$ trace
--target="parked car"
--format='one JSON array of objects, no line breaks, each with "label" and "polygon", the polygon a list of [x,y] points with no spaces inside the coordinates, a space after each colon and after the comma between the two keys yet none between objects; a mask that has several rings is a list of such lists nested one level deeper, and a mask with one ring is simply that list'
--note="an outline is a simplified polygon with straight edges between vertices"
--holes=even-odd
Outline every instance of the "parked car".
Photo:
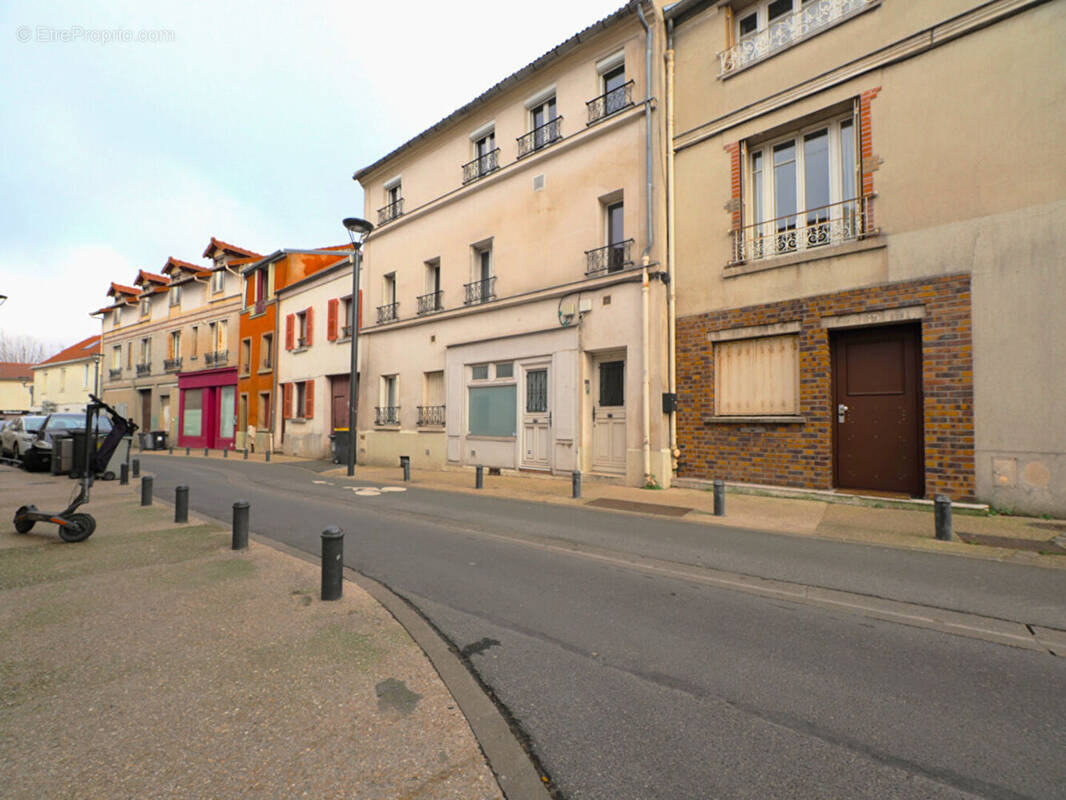
[{"label": "parked car", "polygon": [[[66,413],[54,413],[45,418],[43,423],[35,434],[30,447],[25,450],[22,455],[23,464],[27,470],[44,467],[50,463],[54,437],[58,432],[85,431],[85,418],[84,414]],[[112,429],[110,419],[97,417],[95,428],[98,436],[106,436]]]},{"label": "parked car", "polygon": [[31,449],[32,442],[46,417],[38,415],[27,415],[7,421],[9,422],[0,433],[0,450],[4,456],[19,459]]}]

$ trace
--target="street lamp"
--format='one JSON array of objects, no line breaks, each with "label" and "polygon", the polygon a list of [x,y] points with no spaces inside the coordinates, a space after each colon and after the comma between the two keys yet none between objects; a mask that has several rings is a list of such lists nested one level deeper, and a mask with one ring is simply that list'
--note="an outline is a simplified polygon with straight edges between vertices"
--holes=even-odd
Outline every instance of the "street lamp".
[{"label": "street lamp", "polygon": [[344,219],[342,223],[348,232],[353,248],[349,258],[352,266],[352,281],[351,316],[349,402],[349,446],[347,456],[347,476],[354,476],[357,442],[357,386],[359,311],[359,276],[362,257],[361,246],[367,235],[373,230],[373,225],[368,221],[360,218],[353,217]]},{"label": "street lamp", "polygon": [[0,294],[0,305],[2,305],[8,298],[6,295]]}]

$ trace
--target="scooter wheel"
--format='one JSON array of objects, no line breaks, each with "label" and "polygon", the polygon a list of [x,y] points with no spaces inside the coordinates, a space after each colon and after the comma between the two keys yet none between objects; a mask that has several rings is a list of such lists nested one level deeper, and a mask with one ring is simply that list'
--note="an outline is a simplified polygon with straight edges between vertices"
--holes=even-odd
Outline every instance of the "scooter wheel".
[{"label": "scooter wheel", "polygon": [[36,511],[36,507],[32,505],[20,507],[17,511],[14,518],[14,526],[17,533],[22,534],[26,534],[34,527],[35,521],[31,519],[20,519],[22,514]]},{"label": "scooter wheel", "polygon": [[96,521],[91,515],[82,513],[75,513],[66,517],[68,524],[59,528],[59,534],[61,539],[66,542],[71,543],[80,542],[90,537],[96,528]]}]

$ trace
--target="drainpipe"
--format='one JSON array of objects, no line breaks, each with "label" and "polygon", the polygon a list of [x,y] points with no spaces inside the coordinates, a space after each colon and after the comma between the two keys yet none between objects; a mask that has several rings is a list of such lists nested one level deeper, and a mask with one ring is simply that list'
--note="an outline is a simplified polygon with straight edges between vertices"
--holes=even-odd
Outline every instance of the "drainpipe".
[{"label": "drainpipe", "polygon": [[[675,396],[677,391],[676,372],[676,304],[675,251],[676,240],[675,227],[675,166],[673,145],[674,131],[674,62],[673,19],[666,21],[667,29],[667,46],[665,54],[666,106],[666,178],[667,248],[666,271],[669,278],[667,304],[668,326],[668,391]],[[669,415],[669,443],[671,458],[671,471],[675,476],[680,452],[677,446],[677,411]]]},{"label": "drainpipe", "polygon": [[642,428],[643,484],[647,485],[651,480],[650,425],[650,386],[649,285],[648,266],[654,241],[651,107],[652,79],[652,40],[650,28],[639,3],[637,9],[638,18],[645,31],[645,103],[646,195],[645,199],[647,242],[642,257]]}]

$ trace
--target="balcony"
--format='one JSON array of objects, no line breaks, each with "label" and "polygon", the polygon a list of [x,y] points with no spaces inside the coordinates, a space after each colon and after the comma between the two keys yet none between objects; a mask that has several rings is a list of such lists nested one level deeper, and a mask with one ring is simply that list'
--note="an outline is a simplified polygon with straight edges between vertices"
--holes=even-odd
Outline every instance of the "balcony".
[{"label": "balcony", "polygon": [[559,116],[535,128],[517,139],[517,157],[520,159],[534,152],[550,145],[562,138],[562,127],[563,117]]},{"label": "balcony", "polygon": [[775,19],[766,28],[755,31],[743,37],[733,46],[719,53],[719,78],[724,78],[756,62],[839,23],[861,12],[878,4],[881,0],[815,0],[804,4],[800,10]]},{"label": "balcony", "polygon": [[635,81],[631,80],[626,83],[586,103],[588,115],[588,126],[604,118],[633,105],[632,92]]},{"label": "balcony", "polygon": [[465,295],[464,305],[470,305],[482,303],[495,299],[495,284],[496,276],[492,276],[487,278],[469,283],[464,285]]},{"label": "balcony", "polygon": [[493,172],[499,168],[499,157],[500,149],[496,148],[488,153],[478,157],[462,166],[463,177],[461,182],[465,185]]},{"label": "balcony", "polygon": [[852,199],[745,226],[733,232],[733,265],[780,256],[812,251],[873,235],[876,231],[872,223],[872,197]]},{"label": "balcony", "polygon": [[591,277],[624,270],[634,265],[631,253],[634,240],[628,239],[621,242],[614,243],[585,252],[587,262],[586,275]]},{"label": "balcony", "polygon": [[437,291],[417,297],[417,314],[422,315],[443,310],[443,291]]},{"label": "balcony", "polygon": [[216,351],[204,352],[204,361],[206,365],[212,365],[216,366],[225,365],[228,360],[228,350],[220,350]]},{"label": "balcony", "polygon": [[398,318],[398,312],[399,302],[394,302],[389,304],[384,305],[377,308],[377,322],[380,324],[396,321]]},{"label": "balcony", "polygon": [[397,218],[403,214],[403,198],[397,198],[397,199],[378,210],[379,226]]},{"label": "balcony", "polygon": [[150,374],[151,370],[151,366],[150,362],[148,363],[138,363],[136,366],[136,373],[138,377]]},{"label": "balcony", "polygon": [[110,368],[109,371],[109,380],[119,380],[122,375],[122,368]]},{"label": "balcony", "polygon": [[164,368],[166,372],[176,372],[180,370],[182,365],[182,358],[178,357],[179,358],[169,358],[164,360]]},{"label": "balcony", "polygon": [[443,427],[445,424],[445,405],[435,405],[431,406],[417,406],[418,411],[417,424],[419,427],[430,426],[436,426]]},{"label": "balcony", "polygon": [[387,406],[385,407],[375,407],[375,425],[382,426],[399,425],[398,419],[400,408],[399,406]]}]

